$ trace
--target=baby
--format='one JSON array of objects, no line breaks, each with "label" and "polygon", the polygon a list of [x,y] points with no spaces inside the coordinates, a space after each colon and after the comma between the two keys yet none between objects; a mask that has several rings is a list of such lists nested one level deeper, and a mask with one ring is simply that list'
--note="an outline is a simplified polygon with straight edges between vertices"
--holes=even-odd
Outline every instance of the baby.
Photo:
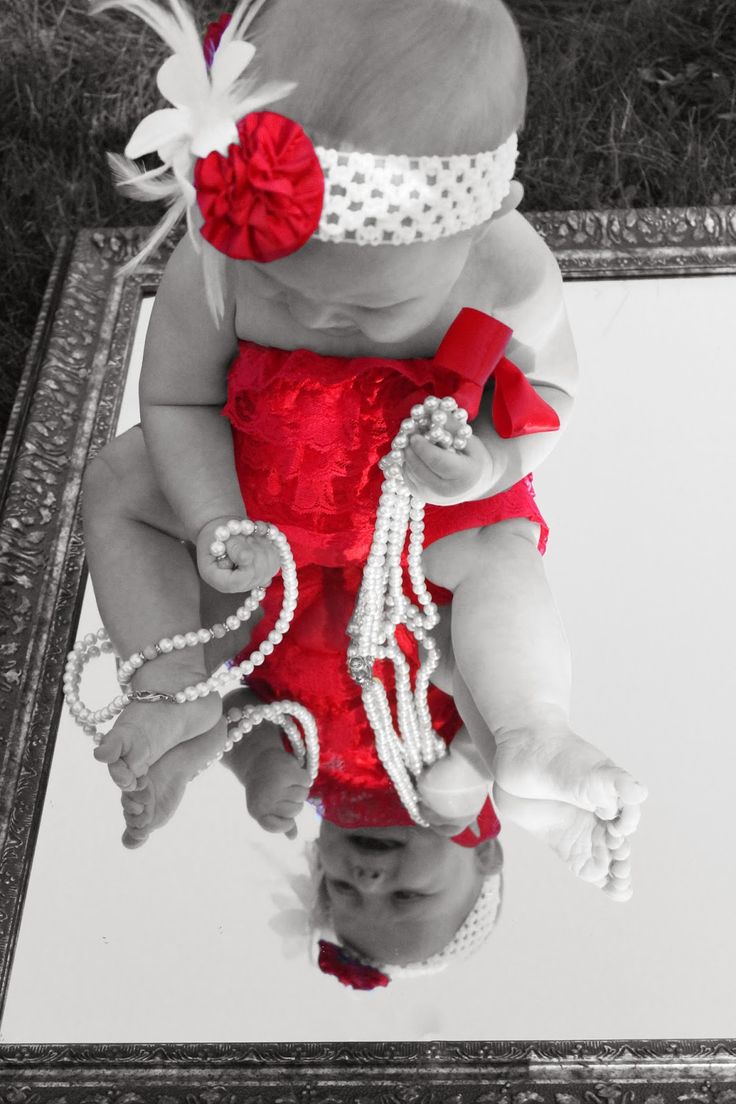
[{"label": "baby", "polygon": [[[303,588],[322,599],[308,631],[344,655],[346,619],[329,621],[333,586],[338,575],[353,598],[368,551],[380,485],[377,463],[412,406],[439,387],[430,361],[462,307],[494,316],[492,375],[471,414],[474,435],[461,453],[415,435],[406,451],[405,480],[428,506],[423,568],[446,611],[439,637],[446,664],[435,681],[451,694],[500,795],[542,808],[560,803],[585,816],[585,848],[597,881],[610,889],[611,839],[620,841],[646,791],[569,727],[569,651],[541,563],[547,529],[533,499],[529,474],[547,455],[570,415],[577,369],[557,265],[545,244],[516,210],[523,192],[512,178],[515,136],[523,120],[526,86],[523,50],[513,21],[501,0],[269,0],[249,7],[257,78],[236,96],[226,81],[252,59],[253,49],[238,41],[245,4],[207,37],[212,93],[209,113],[201,107],[202,73],[187,74],[184,49],[159,72],[159,87],[176,108],[145,119],[128,148],[133,157],[155,148],[173,169],[172,218],[187,209],[201,252],[185,236],[166,267],[147,336],[141,383],[141,426],[111,443],[89,467],[85,485],[85,530],[90,568],[103,619],[120,656],[132,656],[145,641],[159,641],[155,663],[133,662],[135,690],[178,691],[207,681],[206,640],[184,647],[180,634],[200,621],[200,590],[229,598],[268,583],[279,565],[268,542],[258,535],[230,540],[226,558],[209,549],[219,526],[245,514],[272,522],[287,534]],[[121,789],[133,790],[180,745],[221,730],[221,701],[210,692],[183,704],[131,702],[95,751]],[[383,155],[411,156],[406,215],[366,193],[365,180],[395,186]],[[105,0],[96,8],[131,7],[160,27],[148,6]],[[479,187],[467,154],[489,162],[488,179]],[[321,724],[319,676],[309,706]],[[264,676],[284,659],[280,651],[257,671]],[[280,116],[259,110],[278,97]],[[449,165],[454,184],[435,187]],[[340,156],[357,151],[348,173]],[[177,46],[174,18],[166,40]],[[360,227],[350,214],[363,204]]]}]

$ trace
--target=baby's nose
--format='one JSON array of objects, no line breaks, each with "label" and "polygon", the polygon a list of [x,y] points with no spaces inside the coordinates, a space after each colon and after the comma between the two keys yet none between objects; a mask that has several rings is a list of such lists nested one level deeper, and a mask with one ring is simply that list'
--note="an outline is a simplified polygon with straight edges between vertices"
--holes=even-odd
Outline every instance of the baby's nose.
[{"label": "baby's nose", "polygon": [[376,866],[359,862],[352,865],[352,874],[354,878],[365,891],[379,888],[386,876],[386,872],[382,869]]}]

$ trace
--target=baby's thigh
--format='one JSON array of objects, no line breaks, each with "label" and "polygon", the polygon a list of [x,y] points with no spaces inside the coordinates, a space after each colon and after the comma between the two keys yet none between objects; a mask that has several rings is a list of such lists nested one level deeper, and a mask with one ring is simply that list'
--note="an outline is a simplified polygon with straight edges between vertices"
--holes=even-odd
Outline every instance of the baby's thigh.
[{"label": "baby's thigh", "polygon": [[187,539],[184,529],[158,484],[150,460],[141,427],[136,426],[115,438],[98,453],[87,467],[84,478],[85,524],[88,518],[112,517],[140,522],[179,540]]},{"label": "baby's thigh", "polygon": [[486,526],[459,531],[435,541],[424,550],[422,560],[425,576],[430,582],[453,592],[464,582],[474,579],[489,580],[491,574],[502,570],[518,554],[519,540],[531,542],[536,548],[541,530],[538,524],[525,518],[512,518]]}]

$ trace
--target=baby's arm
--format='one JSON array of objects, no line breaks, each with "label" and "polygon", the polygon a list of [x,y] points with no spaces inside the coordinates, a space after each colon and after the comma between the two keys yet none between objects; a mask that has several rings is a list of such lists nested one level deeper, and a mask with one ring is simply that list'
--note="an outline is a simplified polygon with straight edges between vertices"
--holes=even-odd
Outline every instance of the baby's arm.
[{"label": "baby's arm", "polygon": [[[157,295],[146,340],[140,384],[141,421],[150,462],[159,485],[189,539],[197,544],[199,570],[204,580],[219,590],[240,594],[259,582],[267,582],[279,565],[273,553],[262,538],[236,538],[228,544],[228,554],[233,557],[240,548],[242,570],[226,571],[216,566],[208,551],[217,523],[244,517],[244,506],[235,470],[230,423],[220,413],[226,399],[228,367],[237,349],[233,280],[226,278],[224,319],[216,325],[206,303],[201,261],[188,237],[183,238],[171,257]],[[255,554],[255,560],[245,561],[246,549]]]},{"label": "baby's arm", "polygon": [[226,289],[224,319],[217,327],[207,307],[200,260],[186,235],[176,248],[166,268],[156,299],[147,335],[140,382],[140,402],[142,425],[148,453],[159,484],[191,540],[195,540],[203,524],[216,516],[240,517],[243,507],[234,467],[230,425],[219,413],[226,399],[227,368],[237,348],[234,318],[234,303],[230,290]]},{"label": "baby's arm", "polygon": [[514,330],[506,355],[522,371],[537,393],[558,415],[560,426],[556,431],[533,433],[509,439],[501,438],[494,428],[490,416],[493,376],[486,390],[479,415],[473,425],[474,433],[490,454],[494,473],[490,493],[497,493],[509,487],[537,468],[549,455],[569,421],[576,392],[578,373],[577,357],[564,302],[562,276],[554,255],[540,236],[520,214],[512,212],[494,224],[491,234],[491,243],[499,258],[500,278],[494,293],[494,316]]},{"label": "baby's arm", "polygon": [[492,424],[491,407],[494,385],[492,376],[481,402],[479,413],[472,425],[474,435],[461,455],[415,436],[407,453],[407,468],[410,484],[425,501],[446,505],[480,498],[503,491],[531,472],[548,456],[569,420],[577,383],[577,359],[562,294],[562,279],[556,260],[545,243],[523,218],[514,211],[494,224],[488,238],[494,264],[488,272],[488,288],[478,288],[476,300],[468,304],[482,309],[493,303],[493,315],[515,331],[506,354],[520,368],[539,396],[556,411],[560,424],[559,430],[534,433],[508,439],[500,437]]}]

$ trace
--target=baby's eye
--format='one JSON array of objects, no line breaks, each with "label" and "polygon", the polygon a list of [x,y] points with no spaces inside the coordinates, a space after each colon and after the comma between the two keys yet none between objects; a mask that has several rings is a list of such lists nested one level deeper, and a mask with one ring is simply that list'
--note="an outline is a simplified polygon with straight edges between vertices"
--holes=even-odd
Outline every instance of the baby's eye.
[{"label": "baby's eye", "polygon": [[395,891],[392,895],[395,900],[404,901],[418,899],[423,897],[426,895],[415,891]]},{"label": "baby's eye", "polygon": [[330,879],[328,884],[339,892],[355,892],[355,888],[349,883],[336,879]]}]

